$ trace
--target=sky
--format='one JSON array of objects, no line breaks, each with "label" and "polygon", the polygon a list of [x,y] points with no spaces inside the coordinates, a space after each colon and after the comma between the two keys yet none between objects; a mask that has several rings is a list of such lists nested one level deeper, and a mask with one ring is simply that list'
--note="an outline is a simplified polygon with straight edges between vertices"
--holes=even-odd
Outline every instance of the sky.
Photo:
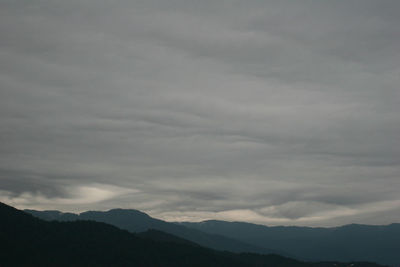
[{"label": "sky", "polygon": [[268,225],[334,226],[352,223],[387,224],[400,221],[400,0],[301,0],[297,1],[231,0],[69,0],[0,0],[0,201],[22,209],[53,209],[76,212],[122,208],[138,209],[158,218],[170,221],[199,221],[209,219],[250,222]]}]

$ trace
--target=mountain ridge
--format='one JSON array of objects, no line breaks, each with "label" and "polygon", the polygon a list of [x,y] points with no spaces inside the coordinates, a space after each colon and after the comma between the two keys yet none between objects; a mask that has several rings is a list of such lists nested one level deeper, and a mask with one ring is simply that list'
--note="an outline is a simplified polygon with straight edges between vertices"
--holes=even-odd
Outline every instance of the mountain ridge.
[{"label": "mountain ridge", "polygon": [[288,256],[285,252],[268,249],[253,245],[217,234],[210,234],[194,229],[157,219],[153,218],[144,212],[132,209],[111,209],[107,211],[88,211],[77,214],[71,213],[65,213],[57,211],[47,211],[25,210],[25,212],[29,213],[39,218],[50,221],[53,220],[64,221],[87,220],[92,220],[107,223],[128,231],[135,233],[143,232],[150,229],[160,230],[188,240],[203,246],[218,250],[234,252],[248,252],[265,254],[274,253]]},{"label": "mountain ridge", "polygon": [[400,265],[400,255],[398,252],[398,244],[400,244],[400,224],[396,223],[385,225],[375,225],[353,224],[335,227],[310,227],[288,226],[267,226],[242,222],[230,222],[215,220],[210,220],[197,223],[187,222],[176,223],[208,233],[213,233],[217,232],[222,235],[255,245],[270,247],[277,250],[284,249],[287,253],[293,257],[304,260],[329,260],[334,259],[343,261],[352,260],[365,260],[378,262],[383,264]]},{"label": "mountain ridge", "polygon": [[[394,223],[387,225],[375,225],[353,224],[335,227],[276,226],[268,226],[243,222],[229,222],[218,220],[209,220],[201,222],[178,222],[172,223],[153,218],[146,213],[133,209],[112,209],[107,211],[90,211],[77,214],[54,211],[26,211],[48,220],[92,220],[104,222],[135,233],[153,229],[165,232],[204,246],[223,251],[240,252],[252,252],[264,254],[273,253],[307,261],[331,261],[335,260],[346,261],[358,260],[378,262],[382,264],[398,265],[400,261],[397,251],[397,244],[400,244],[400,224]],[[386,231],[393,232],[387,235]]]},{"label": "mountain ridge", "polygon": [[90,221],[61,222],[57,221],[44,221],[29,214],[4,204],[0,202],[0,266],[139,266],[200,266],[215,266],[222,267],[226,266],[283,267],[326,267],[334,265],[340,267],[351,265],[357,267],[377,267],[382,266],[374,263],[360,262],[349,263],[329,262],[309,263],[303,262],[277,255],[263,255],[247,253],[238,254],[227,252],[221,252],[186,243],[175,242],[177,238],[165,233],[149,232],[151,238],[137,235],[105,223]]}]

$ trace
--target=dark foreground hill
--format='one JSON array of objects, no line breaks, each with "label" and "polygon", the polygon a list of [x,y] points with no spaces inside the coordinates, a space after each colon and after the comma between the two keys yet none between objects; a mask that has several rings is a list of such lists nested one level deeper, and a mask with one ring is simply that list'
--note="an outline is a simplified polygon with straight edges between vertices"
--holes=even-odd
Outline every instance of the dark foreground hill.
[{"label": "dark foreground hill", "polygon": [[369,261],[396,266],[400,266],[400,224],[394,224],[383,226],[359,225],[354,224],[330,228],[292,227],[284,227],[282,226],[270,227],[248,223],[219,221],[212,220],[198,223],[181,223],[179,224],[211,234],[216,233],[248,243],[257,246],[272,248],[278,250],[284,250],[291,256],[299,259],[315,261],[326,260],[348,261],[355,260]]},{"label": "dark foreground hill", "polygon": [[[237,254],[226,252],[220,252],[205,248],[166,234],[155,231],[136,235],[107,224],[90,221],[60,222],[49,222],[41,220],[4,204],[0,203],[0,266],[293,266],[332,266],[336,263],[306,263],[275,255]],[[379,266],[374,264],[364,263],[354,263],[354,266]],[[347,266],[347,264],[338,264],[335,266]]]}]

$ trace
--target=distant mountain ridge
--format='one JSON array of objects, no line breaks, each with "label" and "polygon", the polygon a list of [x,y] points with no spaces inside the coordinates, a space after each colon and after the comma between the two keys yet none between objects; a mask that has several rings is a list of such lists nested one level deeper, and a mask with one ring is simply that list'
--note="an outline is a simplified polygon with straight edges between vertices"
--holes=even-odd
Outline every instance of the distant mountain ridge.
[{"label": "distant mountain ridge", "polygon": [[249,252],[265,254],[272,253],[288,256],[284,252],[272,250],[264,247],[260,247],[253,245],[217,234],[210,234],[194,229],[189,228],[185,226],[172,223],[153,218],[146,214],[140,211],[131,209],[114,209],[107,211],[89,211],[78,214],[70,213],[63,213],[59,211],[44,211],[26,210],[24,211],[44,220],[50,221],[54,220],[61,221],[91,220],[110,224],[122,229],[127,230],[133,233],[138,233],[153,229],[165,232],[190,241],[203,246],[222,251],[238,252]]},{"label": "distant mountain ridge", "polygon": [[364,262],[341,263],[337,262],[321,262],[311,263],[303,262],[277,255],[264,255],[245,253],[238,254],[227,252],[221,252],[205,248],[166,233],[152,230],[139,234],[133,234],[108,224],[91,221],[74,221],[62,222],[54,221],[48,222],[4,204],[0,202],[0,266],[140,266],[144,267],[151,266],[176,267],[180,266],[235,267],[252,267],[325,267],[332,266],[343,267],[347,266],[362,267],[381,267],[377,264]]},{"label": "distant mountain ridge", "polygon": [[[205,266],[274,266],[289,267],[326,266],[322,264],[302,262],[276,255],[237,254],[225,252],[219,252],[196,245],[165,233],[154,231],[145,232],[139,235],[130,233],[108,224],[91,221],[57,222],[57,221],[48,222],[4,204],[0,202],[0,266],[144,266],[196,266],[200,267]],[[373,267],[378,266],[372,263],[367,265]]]},{"label": "distant mountain ridge", "polygon": [[251,244],[263,247],[263,246],[278,250],[284,250],[289,254],[299,259],[316,261],[333,259],[341,261],[360,260],[369,261],[398,266],[400,265],[400,223],[381,226],[351,224],[338,227],[326,228],[321,228],[286,226],[278,226],[270,227],[262,225],[240,222],[231,222],[212,220],[197,223],[187,222],[177,224],[179,224],[211,234],[216,233]]},{"label": "distant mountain ridge", "polygon": [[394,224],[383,226],[358,225],[354,224],[330,228],[297,227],[293,226],[276,226],[272,227],[242,222],[229,222],[212,220],[196,223],[187,222],[177,223],[172,223],[153,218],[138,210],[113,209],[108,211],[90,211],[79,214],[67,213],[56,211],[43,211],[25,210],[33,215],[46,220],[72,221],[77,220],[91,220],[108,223],[131,232],[138,233],[153,229],[165,232],[206,247],[233,252],[252,252],[264,254],[273,253],[302,260],[311,261],[369,261],[392,265],[400,265],[400,224]]}]

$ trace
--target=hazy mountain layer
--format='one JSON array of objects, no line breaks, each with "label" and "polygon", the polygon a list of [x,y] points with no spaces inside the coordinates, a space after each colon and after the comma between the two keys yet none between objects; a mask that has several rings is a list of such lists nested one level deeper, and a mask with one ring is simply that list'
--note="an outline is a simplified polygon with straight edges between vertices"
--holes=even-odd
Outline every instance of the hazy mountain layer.
[{"label": "hazy mountain layer", "polygon": [[[199,246],[170,235],[156,231],[150,231],[140,235],[136,235],[107,224],[90,221],[60,222],[49,222],[41,220],[4,204],[0,203],[0,266],[279,266],[285,267],[310,266],[345,266],[349,264],[327,263],[306,263],[275,255],[237,254],[226,252],[219,252]],[[372,263],[354,263],[353,266],[380,266]]]},{"label": "hazy mountain layer", "polygon": [[98,211],[90,211],[79,214],[68,213],[64,213],[57,211],[44,211],[24,210],[27,212],[39,218],[50,221],[52,220],[63,221],[90,220],[107,223],[128,231],[135,233],[143,232],[150,229],[154,229],[175,235],[203,246],[219,250],[234,252],[250,252],[266,254],[271,253],[286,254],[281,252],[270,250],[265,247],[260,247],[253,245],[247,244],[241,241],[215,234],[210,234],[194,229],[189,228],[185,226],[167,222],[161,220],[155,219],[144,213],[136,210],[114,209],[106,212]]},{"label": "hazy mountain layer", "polygon": [[394,224],[386,226],[350,225],[330,228],[294,227],[271,227],[249,223],[217,221],[207,221],[199,223],[171,223],[153,218],[142,212],[135,210],[114,209],[106,212],[96,211],[90,211],[79,214],[65,213],[57,211],[40,211],[26,210],[30,213],[43,219],[64,221],[79,220],[91,220],[108,223],[131,232],[141,232],[151,229],[159,230],[210,248],[235,252],[253,252],[265,254],[274,253],[301,260],[314,261],[367,261],[378,262],[382,264],[398,265],[400,261],[399,245],[400,241],[400,224]]},{"label": "hazy mountain layer", "polygon": [[337,260],[344,261],[355,260],[372,261],[384,264],[400,265],[400,224],[394,224],[382,226],[358,225],[354,224],[331,228],[291,227],[270,227],[248,223],[219,221],[212,220],[198,223],[179,223],[179,224],[211,234],[216,233],[258,246],[272,248],[278,250],[283,250],[299,259],[312,260]]}]

